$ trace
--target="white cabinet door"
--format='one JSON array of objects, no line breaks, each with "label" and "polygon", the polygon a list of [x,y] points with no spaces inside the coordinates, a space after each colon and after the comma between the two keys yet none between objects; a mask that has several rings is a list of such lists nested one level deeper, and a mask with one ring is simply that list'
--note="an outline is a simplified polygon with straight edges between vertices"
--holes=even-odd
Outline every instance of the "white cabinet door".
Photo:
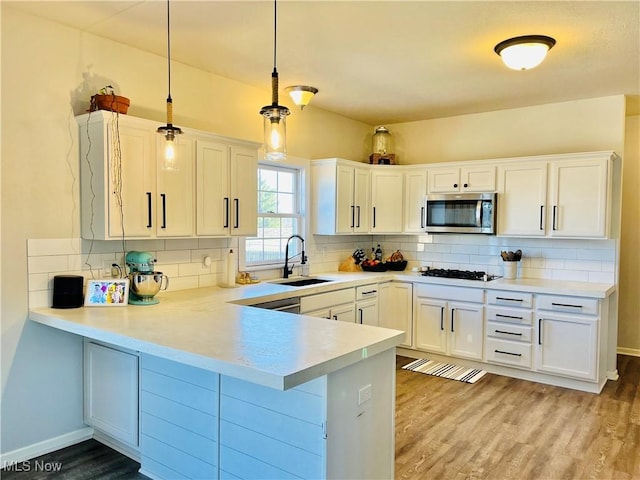
[{"label": "white cabinet door", "polygon": [[461,167],[460,172],[460,192],[493,192],[496,188],[496,168],[492,165],[483,165],[479,166],[471,166]]},{"label": "white cabinet door", "polygon": [[404,341],[399,345],[404,346],[411,347],[413,339],[412,335],[413,315],[413,287],[411,283],[403,282],[387,282],[379,285],[379,323],[381,327],[405,331],[405,336]]},{"label": "white cabinet door", "polygon": [[358,302],[356,305],[356,323],[375,326],[379,326],[378,303],[377,299],[365,302]]},{"label": "white cabinet door", "polygon": [[355,306],[352,302],[351,304],[349,304],[332,307],[330,311],[330,315],[331,319],[348,323],[356,323],[356,315]]},{"label": "white cabinet door", "polygon": [[355,170],[351,167],[341,165],[337,165],[336,170],[336,197],[335,201],[336,217],[336,225],[335,227],[336,233],[352,233],[355,225],[356,207],[354,200]]},{"label": "white cabinet door", "polygon": [[584,316],[576,316],[538,312],[538,341],[537,370],[572,377],[591,380],[596,380],[598,323],[597,318],[591,318]]},{"label": "white cabinet door", "polygon": [[404,224],[403,231],[406,233],[419,233],[424,232],[425,226],[425,196],[427,192],[427,172],[426,168],[421,168],[423,169],[407,171],[404,174]]},{"label": "white cabinet door", "polygon": [[156,234],[160,237],[194,236],[194,212],[195,208],[194,189],[194,180],[193,139],[186,135],[182,135],[178,144],[178,168],[170,170],[162,169],[165,139],[158,134],[156,148],[157,156]]},{"label": "white cabinet door", "polygon": [[370,173],[368,168],[364,168],[354,167],[354,178],[353,201],[354,208],[353,233],[369,233],[370,225],[369,206],[371,202],[370,181]]},{"label": "white cabinet door", "polygon": [[549,200],[551,212],[549,235],[556,237],[582,237],[605,238],[607,234],[607,175],[608,159],[597,158],[590,160],[560,161],[551,163],[550,196]]},{"label": "white cabinet door", "polygon": [[429,193],[443,193],[456,192],[460,191],[460,168],[456,166],[452,167],[444,167],[430,168],[428,172],[428,189]]},{"label": "white cabinet door", "polygon": [[546,202],[547,162],[538,162],[536,163],[519,163],[500,165],[498,169],[498,201],[497,210],[498,214],[497,231],[498,235],[513,236],[545,236]]},{"label": "white cabinet door", "polygon": [[[104,194],[108,199],[108,238],[145,238],[154,236],[156,227],[154,211],[156,211],[156,173],[155,150],[156,133],[142,126],[120,121],[116,130],[110,123],[108,126],[106,143],[108,159],[108,183],[99,190],[106,189]],[[97,167],[97,162],[104,163],[102,152],[98,153],[102,157],[92,164]],[[83,192],[83,201],[86,201],[84,195],[90,192]],[[99,191],[94,188],[94,193],[99,195]],[[96,215],[101,215],[96,207]]]},{"label": "white cabinet door", "polygon": [[196,145],[196,235],[201,236],[220,236],[228,234],[231,220],[231,213],[230,209],[231,203],[229,182],[230,177],[229,150],[226,144],[197,140]]},{"label": "white cabinet door", "polygon": [[484,330],[484,306],[475,304],[452,302],[448,304],[449,310],[449,337],[448,354],[453,356],[473,359],[482,360],[483,356]]},{"label": "white cabinet door", "polygon": [[138,356],[91,342],[86,341],[84,345],[84,418],[86,423],[118,440],[134,447],[138,446]]},{"label": "white cabinet door", "polygon": [[238,236],[256,236],[257,230],[257,150],[232,146],[230,150],[230,157],[231,161],[230,172],[231,205],[230,209],[231,215],[230,221],[231,235]]},{"label": "white cabinet door", "polygon": [[447,321],[446,317],[447,307],[447,302],[440,300],[420,298],[416,298],[415,313],[415,346],[418,349],[445,354],[447,353]]},{"label": "white cabinet door", "polygon": [[372,208],[371,233],[401,233],[403,225],[403,213],[402,211],[404,198],[403,193],[403,175],[402,171],[392,170],[387,167],[376,168],[371,171],[371,206]]}]

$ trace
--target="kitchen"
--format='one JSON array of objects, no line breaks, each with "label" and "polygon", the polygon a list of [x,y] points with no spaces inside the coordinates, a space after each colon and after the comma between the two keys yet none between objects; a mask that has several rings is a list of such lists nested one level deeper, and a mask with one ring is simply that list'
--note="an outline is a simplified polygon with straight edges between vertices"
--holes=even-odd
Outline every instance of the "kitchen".
[{"label": "kitchen", "polygon": [[[2,351],[3,381],[2,452],[9,452],[57,437],[84,425],[79,410],[83,399],[74,380],[80,373],[81,344],[74,338],[28,322],[27,240],[76,239],[80,233],[74,113],[80,113],[94,90],[115,82],[132,101],[131,115],[163,121],[163,100],[166,95],[166,59],[22,12],[3,1],[2,9],[3,35],[3,124]],[[638,110],[625,107],[624,94],[637,92],[620,91],[531,106],[448,117],[396,123],[391,128],[398,141],[398,153],[402,163],[431,163],[585,151],[612,150],[624,155],[626,183],[637,177]],[[236,138],[261,141],[261,120],[256,111],[268,97],[268,88],[255,88],[181,64],[174,65],[175,123]],[[364,161],[368,153],[372,124],[356,121],[313,107],[313,103],[302,112],[291,114],[288,147],[291,155],[302,159],[338,157]],[[640,348],[637,320],[637,262],[634,258],[633,239],[638,238],[637,195],[633,184],[624,190],[621,257],[620,286],[619,352],[637,355]],[[335,271],[337,263],[361,243],[369,246],[372,237],[347,238],[306,235],[312,272]],[[381,239],[387,250],[399,248],[410,253],[424,247],[425,262],[437,261],[435,255],[468,250],[468,239],[458,237],[449,246],[390,236]],[[217,119],[211,116],[210,104],[238,115]],[[148,65],[149,78],[141,82],[131,65]],[[549,252],[569,253],[574,246],[553,244]],[[190,249],[178,243],[169,247],[165,263],[171,263],[172,251]],[[221,252],[227,245],[218,239],[206,247]],[[155,242],[140,249],[162,250]],[[495,142],[493,132],[500,132],[501,142]],[[532,248],[545,249],[540,239]],[[506,242],[505,247],[512,249],[518,244]],[[24,429],[26,420],[36,425]],[[75,109],[68,108],[70,95]],[[468,264],[480,262],[469,257]],[[268,76],[268,57],[264,65]],[[50,41],[41,42],[42,34]]]}]

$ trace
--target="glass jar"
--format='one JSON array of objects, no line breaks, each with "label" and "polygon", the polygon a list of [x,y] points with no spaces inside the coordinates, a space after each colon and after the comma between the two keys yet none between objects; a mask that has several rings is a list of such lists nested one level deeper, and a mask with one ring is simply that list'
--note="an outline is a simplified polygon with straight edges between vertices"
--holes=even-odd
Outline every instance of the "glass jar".
[{"label": "glass jar", "polygon": [[380,126],[375,128],[375,132],[373,136],[373,154],[387,155],[393,152],[393,139],[388,129],[384,126]]}]

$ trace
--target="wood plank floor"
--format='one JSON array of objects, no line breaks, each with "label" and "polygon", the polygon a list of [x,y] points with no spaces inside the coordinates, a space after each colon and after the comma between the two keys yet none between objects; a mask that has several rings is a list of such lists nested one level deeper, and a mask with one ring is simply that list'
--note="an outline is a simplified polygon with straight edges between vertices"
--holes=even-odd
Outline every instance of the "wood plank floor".
[{"label": "wood plank floor", "polygon": [[[489,374],[473,385],[402,370],[412,359],[398,356],[397,361],[396,448],[396,479],[427,480],[487,479],[550,480],[575,479],[640,480],[640,357],[618,356],[620,380],[608,383],[600,395],[596,395]],[[2,480],[36,480],[55,479],[78,480],[140,480],[148,478],[136,472],[140,464],[92,440],[37,458],[43,464],[60,462],[62,469],[57,472],[36,471],[36,459],[28,462],[30,472],[13,468],[0,471]]]}]

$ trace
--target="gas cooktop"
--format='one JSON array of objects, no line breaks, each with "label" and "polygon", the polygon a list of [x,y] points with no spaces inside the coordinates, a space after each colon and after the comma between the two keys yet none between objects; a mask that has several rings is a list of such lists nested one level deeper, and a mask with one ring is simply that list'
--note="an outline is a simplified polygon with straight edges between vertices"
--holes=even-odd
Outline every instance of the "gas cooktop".
[{"label": "gas cooktop", "polygon": [[423,276],[458,279],[485,281],[490,281],[500,277],[494,275],[490,275],[482,271],[474,271],[450,269],[430,269],[421,272]]}]

